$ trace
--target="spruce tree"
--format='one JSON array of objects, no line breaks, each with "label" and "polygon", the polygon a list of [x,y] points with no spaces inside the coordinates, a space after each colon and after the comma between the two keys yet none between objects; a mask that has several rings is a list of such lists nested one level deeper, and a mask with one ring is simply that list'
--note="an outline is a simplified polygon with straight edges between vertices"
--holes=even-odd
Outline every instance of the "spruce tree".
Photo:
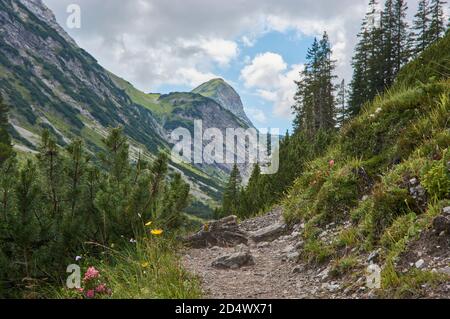
[{"label": "spruce tree", "polygon": [[241,185],[242,179],[237,164],[234,164],[233,168],[231,172],[230,177],[224,192],[222,209],[225,216],[232,215],[237,215],[240,204],[240,199]]},{"label": "spruce tree", "polygon": [[386,46],[383,41],[386,37],[383,35],[383,31],[381,27],[386,20],[381,13],[378,12],[378,0],[371,0],[369,4],[369,9],[364,18],[360,33],[357,35],[359,40],[356,46],[352,64],[354,71],[353,77],[350,86],[351,89],[349,101],[349,108],[352,117],[357,115],[365,103],[373,99],[375,96],[383,91],[385,87],[385,76],[386,72],[384,67],[386,59]]},{"label": "spruce tree", "polygon": [[431,14],[429,6],[429,0],[420,0],[418,10],[414,17],[413,26],[413,30],[415,31],[414,40],[414,50],[416,54],[420,54],[422,52],[431,44],[430,33]]},{"label": "spruce tree", "polygon": [[393,38],[392,36],[393,44],[393,69],[394,79],[395,79],[403,66],[408,62],[411,57],[411,36],[409,30],[409,26],[407,22],[407,12],[408,8],[407,4],[405,0],[395,0],[393,9],[394,13],[394,21]]},{"label": "spruce tree", "polygon": [[322,38],[319,42],[316,38],[312,46],[308,51],[307,55],[305,68],[301,75],[301,80],[297,82],[297,91],[294,98],[296,102],[293,109],[295,116],[294,126],[297,131],[303,131],[312,136],[320,130],[328,130],[335,127],[335,110],[334,95],[335,87],[333,83],[335,77],[334,73],[335,63],[332,59],[332,55],[331,46],[329,40],[328,35],[325,31]]},{"label": "spruce tree", "polygon": [[0,97],[0,165],[9,158],[13,155],[13,151],[10,137],[7,130],[9,125],[8,118],[8,109],[7,105],[3,101],[1,94]]},{"label": "spruce tree", "polygon": [[443,7],[448,2],[441,0],[431,0],[430,6],[430,10],[431,18],[429,32],[429,38],[430,44],[440,39],[444,35],[445,31],[445,21]]},{"label": "spruce tree", "polygon": [[345,124],[350,117],[348,106],[348,92],[347,87],[345,82],[344,78],[339,85],[337,89],[336,104],[336,110],[337,114],[336,121],[338,126],[341,127]]}]

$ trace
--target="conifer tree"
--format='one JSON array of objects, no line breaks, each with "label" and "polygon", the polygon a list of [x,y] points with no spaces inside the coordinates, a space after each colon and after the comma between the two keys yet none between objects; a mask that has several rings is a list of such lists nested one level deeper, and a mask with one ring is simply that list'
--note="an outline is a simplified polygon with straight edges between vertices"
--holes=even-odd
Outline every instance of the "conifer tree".
[{"label": "conifer tree", "polygon": [[2,96],[0,94],[0,165],[10,157],[12,156],[13,152],[11,141],[10,137],[7,131],[8,127],[8,107],[4,104]]},{"label": "conifer tree", "polygon": [[224,216],[233,215],[237,215],[240,204],[241,183],[242,181],[239,169],[235,163],[231,172],[230,177],[224,192],[222,208]]},{"label": "conifer tree", "polygon": [[331,46],[329,40],[328,35],[325,31],[322,38],[319,42],[316,38],[312,46],[308,51],[306,59],[307,61],[305,68],[301,75],[301,80],[297,82],[297,91],[295,97],[296,104],[292,107],[295,115],[294,125],[296,130],[303,131],[312,136],[320,130],[328,130],[335,127],[335,110],[334,95],[335,87],[333,83],[335,77],[334,73],[335,63],[332,59],[332,55]]},{"label": "conifer tree", "polygon": [[338,126],[341,127],[345,124],[350,117],[348,106],[348,92],[347,87],[345,82],[344,78],[339,85],[337,89],[336,104],[336,110],[337,114],[336,121]]},{"label": "conifer tree", "polygon": [[395,0],[393,9],[394,15],[393,43],[393,67],[394,81],[401,69],[409,60],[411,56],[411,35],[409,31],[409,26],[407,20],[407,12],[408,8],[407,4],[405,0]]},{"label": "conifer tree", "polygon": [[430,13],[429,0],[420,0],[418,10],[414,17],[413,28],[415,32],[414,39],[415,44],[414,50],[417,55],[422,52],[431,44],[430,33],[430,29],[431,17]]},{"label": "conifer tree", "polygon": [[445,31],[445,21],[443,7],[448,2],[441,0],[431,0],[430,7],[430,14],[431,18],[429,30],[429,38],[430,44],[440,39],[444,35]]},{"label": "conifer tree", "polygon": [[378,0],[371,0],[369,4],[369,8],[363,21],[360,33],[358,35],[359,40],[355,48],[355,54],[353,58],[352,64],[354,71],[352,81],[350,84],[351,89],[349,101],[349,108],[352,117],[357,115],[360,111],[361,107],[368,101],[372,99],[379,93],[383,91],[385,86],[385,74],[384,63],[386,59],[386,47],[383,43],[383,32],[381,27],[385,20],[378,10]]}]

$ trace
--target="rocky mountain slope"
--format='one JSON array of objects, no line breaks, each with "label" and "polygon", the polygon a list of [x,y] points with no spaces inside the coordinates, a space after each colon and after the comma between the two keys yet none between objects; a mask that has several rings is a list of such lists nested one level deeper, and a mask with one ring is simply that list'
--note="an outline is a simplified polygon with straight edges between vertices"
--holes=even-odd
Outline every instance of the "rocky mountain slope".
[{"label": "rocky mountain slope", "polygon": [[249,127],[253,127],[252,122],[248,118],[244,110],[244,107],[241,99],[237,92],[227,83],[222,79],[213,79],[201,85],[193,90],[192,93],[196,93],[201,95],[212,99],[224,107],[246,123]]},{"label": "rocky mountain slope", "polygon": [[[115,76],[100,66],[94,58],[78,46],[57,23],[53,14],[40,0],[0,1],[0,91],[11,108],[10,121],[12,125],[11,131],[17,151],[32,152],[38,148],[41,129],[49,129],[57,138],[60,146],[66,146],[71,139],[82,137],[90,151],[95,155],[102,147],[101,139],[106,135],[108,128],[122,126],[131,143],[133,153],[135,157],[139,154],[151,160],[158,151],[170,152],[171,144],[169,138],[171,130],[179,126],[190,129],[194,119],[203,119],[206,127],[248,127],[251,123],[230,112],[235,106],[235,100],[240,100],[237,94],[230,100],[217,100],[195,93],[175,93],[167,95],[153,94],[146,94],[135,89],[127,82]],[[230,168],[226,166],[214,165],[206,167],[171,163],[171,168],[182,173],[192,186],[194,194],[206,204],[219,200],[224,178]],[[220,103],[232,103],[224,105]]]}]

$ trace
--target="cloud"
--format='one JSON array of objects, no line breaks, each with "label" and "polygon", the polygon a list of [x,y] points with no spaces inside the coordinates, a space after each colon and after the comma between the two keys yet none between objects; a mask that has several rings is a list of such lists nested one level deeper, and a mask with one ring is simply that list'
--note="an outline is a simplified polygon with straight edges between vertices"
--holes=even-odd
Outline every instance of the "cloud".
[{"label": "cloud", "polygon": [[[259,37],[271,30],[285,31],[291,29],[306,35],[319,34],[325,29],[329,29],[331,41],[340,40],[335,44],[341,53],[337,53],[348,63],[354,40],[350,40],[356,35],[366,6],[366,0],[321,0],[261,0],[233,1],[175,0],[76,0],[81,7],[82,19],[82,29],[66,29],[82,47],[95,56],[103,66],[136,84],[139,88],[147,90],[156,89],[162,85],[183,83],[189,85],[188,79],[172,79],[178,68],[194,69],[199,73],[206,75],[215,72],[217,65],[225,67],[239,57],[239,44],[245,47],[252,47]],[[59,22],[65,27],[67,6],[74,0],[43,0],[55,12]]]},{"label": "cloud", "polygon": [[259,97],[274,104],[273,113],[277,116],[287,118],[291,118],[291,108],[294,103],[294,97],[296,90],[295,80],[298,80],[299,75],[303,68],[303,65],[293,65],[289,67],[281,55],[269,52],[257,55],[241,72],[241,76],[247,88],[255,89]]},{"label": "cloud", "polygon": [[287,65],[284,61],[282,56],[278,54],[270,52],[267,52],[262,54],[258,54],[249,65],[246,66],[241,72],[241,77],[243,80],[246,87],[251,88],[255,88],[268,89],[272,88],[278,84],[280,80],[281,73],[287,69]]}]

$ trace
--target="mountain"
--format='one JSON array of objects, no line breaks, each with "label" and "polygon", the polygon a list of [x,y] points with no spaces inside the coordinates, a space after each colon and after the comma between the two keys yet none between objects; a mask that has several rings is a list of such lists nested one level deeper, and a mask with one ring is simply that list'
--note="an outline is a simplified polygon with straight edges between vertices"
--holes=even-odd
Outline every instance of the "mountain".
[{"label": "mountain", "polygon": [[244,107],[241,99],[238,93],[227,83],[222,79],[213,79],[201,85],[193,90],[192,93],[196,93],[201,95],[212,99],[218,103],[238,117],[246,123],[249,127],[253,127],[252,122],[248,118],[244,110]]},{"label": "mountain", "polygon": [[[229,110],[236,110],[240,99],[236,92],[231,88],[235,95],[224,95],[222,85],[217,93],[210,92],[211,98],[193,92],[162,94],[146,94],[136,89],[128,82],[112,74],[99,65],[95,59],[85,51],[77,46],[74,40],[58,25],[52,12],[39,0],[1,0],[0,8],[0,92],[11,107],[10,118],[11,132],[16,148],[19,152],[35,152],[38,147],[42,129],[48,129],[57,137],[59,145],[63,147],[72,139],[82,137],[88,148],[94,155],[103,148],[102,141],[109,128],[121,126],[129,139],[133,156],[141,155],[151,160],[160,150],[169,154],[172,146],[169,138],[171,130],[180,126],[192,129],[194,119],[202,119],[205,128],[216,127],[222,130],[228,127],[236,128],[252,126],[241,113],[235,113]],[[226,165],[197,166],[186,164],[171,163],[171,169],[180,172],[191,184],[193,194],[205,205],[212,205],[220,199],[224,181],[230,168]],[[215,100],[215,96],[224,98]]]}]

